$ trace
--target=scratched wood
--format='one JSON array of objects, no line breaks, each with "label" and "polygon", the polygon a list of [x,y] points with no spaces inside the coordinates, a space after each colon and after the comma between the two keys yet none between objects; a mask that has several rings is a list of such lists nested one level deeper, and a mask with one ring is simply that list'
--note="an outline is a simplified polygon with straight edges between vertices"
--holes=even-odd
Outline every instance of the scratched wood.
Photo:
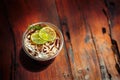
[{"label": "scratched wood", "polygon": [[[10,25],[9,23],[6,27],[7,28],[11,27],[13,33],[6,31],[6,29],[3,29],[4,32],[6,32],[9,37],[14,35],[14,37],[10,37],[16,42],[13,43],[11,42],[10,41],[8,45],[6,40],[3,42],[6,43],[4,48],[7,49],[6,54],[10,54],[7,56],[9,57],[7,61],[5,55],[0,57],[2,57],[5,58],[5,59],[3,59],[5,63],[12,57],[10,55],[13,53],[9,53],[9,51],[12,47],[13,46],[15,50],[12,56],[14,61],[12,62],[14,66],[12,72],[14,73],[9,73],[10,71],[7,72],[10,74],[5,74],[9,77],[6,79],[2,79],[5,80],[72,80],[72,77],[69,62],[68,64],[68,59],[67,55],[66,50],[63,46],[63,48],[59,56],[55,59],[48,62],[42,62],[42,63],[32,60],[28,57],[27,57],[22,49],[21,43],[22,39],[22,35],[28,25],[33,23],[43,21],[50,22],[60,27],[59,24],[59,20],[56,9],[55,2],[54,0],[39,0],[35,1],[31,0],[5,0],[3,1],[3,5],[5,12],[6,20],[9,21]],[[10,46],[11,48],[8,47],[9,44],[13,45],[11,46]],[[5,21],[4,22],[4,24],[7,24]],[[3,66],[7,67],[7,65],[2,66],[5,67]],[[12,35],[8,35],[9,34],[14,34]],[[4,76],[6,75],[4,74],[3,74]],[[10,75],[13,74],[13,76]],[[8,70],[10,70],[9,68]]]},{"label": "scratched wood", "polygon": [[[74,59],[74,62],[73,63],[71,62],[71,68],[72,68],[72,71],[74,76],[74,79],[79,79],[80,74],[79,76],[77,75],[78,74],[76,69],[77,69],[77,67],[81,67],[82,65],[81,63],[83,62],[83,65],[85,65],[84,67],[91,66],[91,64],[87,64],[87,65],[85,65],[86,63],[85,61],[87,61],[87,60],[84,60],[81,62],[79,61],[80,60],[80,57],[79,60],[77,58],[79,53],[81,57],[82,56],[81,61],[85,54],[85,53],[83,52],[80,49],[82,49],[82,50],[85,49],[85,51],[88,51],[90,53],[89,49],[86,50],[85,48],[88,47],[91,48],[89,47],[89,44],[91,44],[94,45],[94,47],[92,47],[92,49],[94,49],[95,52],[94,52],[95,57],[97,57],[99,63],[99,65],[97,63],[94,63],[96,65],[96,64],[98,65],[96,68],[97,68],[97,70],[99,72],[99,69],[100,69],[101,76],[100,75],[99,73],[97,75],[99,75],[99,77],[96,78],[95,77],[93,78],[90,76],[90,79],[92,79],[92,80],[96,80],[96,79],[98,80],[102,78],[102,80],[119,80],[120,76],[119,76],[120,67],[119,67],[120,65],[119,65],[119,55],[116,55],[116,53],[115,53],[117,49],[117,47],[114,45],[115,44],[115,41],[112,39],[112,37],[111,37],[112,33],[111,33],[111,28],[112,27],[110,23],[108,18],[109,18],[109,15],[108,14],[111,14],[109,11],[109,10],[107,10],[107,13],[105,12],[106,9],[108,9],[109,6],[108,7],[106,6],[106,1],[98,1],[99,0],[87,1],[87,0],[76,0],[76,2],[75,1],[73,2],[72,1],[71,2],[70,1],[68,2],[66,1],[66,4],[65,1],[63,3],[58,0],[57,0],[58,3],[60,5],[58,6],[59,15],[60,15],[60,17],[63,17],[61,18],[62,21],[61,22],[63,23],[61,25],[63,25],[63,31],[66,31],[66,27],[65,30],[64,29],[65,26],[68,27],[67,29],[69,28],[69,32],[70,32],[70,37],[73,37],[69,39],[71,40],[71,42],[70,41],[68,42],[68,40],[66,38],[65,41],[66,41],[66,46],[68,50],[68,55],[69,55],[71,61]],[[86,39],[84,38],[85,37],[85,34],[84,33],[85,31],[84,31],[85,29],[81,29],[81,34],[80,33],[79,31],[80,31],[80,26],[82,28],[83,24],[85,24],[85,26],[84,27],[87,27],[87,29],[86,29],[87,31],[86,31],[87,37],[90,37],[88,41],[89,41],[89,44],[86,45],[84,49],[85,42],[83,44],[80,44],[80,43],[82,43],[83,40],[81,41],[81,39]],[[69,52],[69,49],[71,48],[71,45],[72,45],[73,52],[74,54],[72,54],[72,55],[74,55],[72,58],[71,55],[72,52]],[[116,32],[114,32],[114,35],[115,35],[118,41],[118,36],[116,35]],[[84,16],[82,18],[84,20],[84,23],[83,23],[83,21],[81,20],[81,16]],[[85,75],[82,76],[82,78],[80,78],[80,79],[84,79],[85,78]],[[111,3],[112,7],[114,7],[114,3]],[[60,6],[62,6],[63,9],[59,9]],[[117,31],[119,33],[119,28],[117,28],[118,29],[118,31]],[[90,42],[89,40],[91,40],[92,39],[92,42]],[[95,75],[96,73],[92,73],[92,75],[94,74]],[[88,62],[92,61],[89,59],[89,61]],[[117,56],[117,60],[116,60],[116,56]],[[116,69],[116,65],[118,65]],[[64,21],[66,21],[65,24]],[[68,5],[67,7],[66,5]],[[76,5],[77,7],[75,7]],[[78,10],[76,8],[78,8]],[[117,10],[118,12],[119,10]],[[118,20],[116,20],[117,22]],[[87,29],[89,29],[88,31]],[[77,40],[79,40],[78,42]],[[115,49],[115,51],[113,49]],[[75,50],[77,50],[76,52]],[[82,55],[82,53],[84,54]],[[75,54],[77,54],[77,56]],[[95,54],[97,54],[96,56]],[[85,57],[87,57],[86,55]],[[77,62],[79,62],[78,64]],[[76,64],[78,65],[76,66]],[[80,66],[78,66],[79,64]],[[83,72],[82,74],[84,74]],[[73,6],[70,5],[73,5]],[[79,23],[78,23],[79,20]],[[75,22],[75,25],[74,25]],[[68,32],[68,29],[67,32]],[[89,74],[90,75],[91,73]],[[79,12],[80,11],[80,13]],[[81,47],[82,46],[82,48]]]},{"label": "scratched wood", "polygon": [[120,36],[119,38],[120,30],[120,20],[119,22],[120,16],[119,17],[120,13],[120,9],[119,5],[120,1],[118,0],[110,0],[109,2],[111,9],[109,7],[110,10],[108,11],[110,11],[113,23],[112,32],[111,30],[113,38],[117,41],[118,47],[120,52]]},{"label": "scratched wood", "polygon": [[[99,80],[101,79],[101,75],[99,65],[98,59],[96,53],[97,55],[92,38],[91,33],[88,27],[88,25],[86,25],[86,20],[85,22],[84,16],[82,12],[83,11],[79,8],[82,4],[84,0],[80,0],[80,2],[79,2],[72,0],[63,0],[65,1],[56,0],[58,12],[59,16],[60,16],[61,24],[64,33],[65,39],[66,46],[68,53],[68,55],[70,60],[71,68],[74,80]],[[81,4],[77,4],[80,3],[82,3]],[[85,7],[84,5],[83,7]]]},{"label": "scratched wood", "polygon": [[99,61],[101,71],[102,79],[104,80],[108,79],[109,80],[113,79],[111,80],[119,80],[120,77],[118,71],[115,66],[116,66],[116,62],[117,63],[115,58],[115,54],[113,50],[112,49],[113,43],[112,45],[113,41],[111,38],[111,33],[112,35],[110,28],[111,27],[109,23],[109,20],[108,20],[104,10],[104,9],[108,8],[104,5],[106,5],[106,1],[93,0],[93,2],[86,2],[88,3],[87,7],[88,5],[87,9],[83,9],[85,10],[81,9],[83,10],[86,16],[86,19],[90,27],[92,32],[93,38],[96,48]]},{"label": "scratched wood", "polygon": [[[119,80],[120,78],[120,35],[120,20],[119,22],[120,16],[120,9],[119,5],[120,1],[118,0],[33,0],[1,0],[0,3],[0,30],[1,28],[0,37],[1,39],[0,44],[0,80]],[[34,22],[39,22],[41,21],[45,21],[50,22],[56,25],[62,30],[64,38],[64,46],[61,52],[55,59],[45,62],[38,62],[33,60],[27,56],[23,50],[21,45],[21,41],[23,33],[29,24],[36,23]]]},{"label": "scratched wood", "polygon": [[[104,80],[108,79],[109,80],[119,80],[120,78],[118,70],[116,69],[116,65],[117,63],[115,57],[116,54],[115,53],[112,48],[114,46],[113,43],[113,39],[111,37],[111,27],[112,27],[108,19],[109,17],[106,16],[107,13],[105,13],[104,9],[108,8],[104,5],[106,5],[106,1],[93,0],[93,2],[86,2],[88,3],[87,7],[88,5],[87,9],[83,8],[85,9],[83,10],[86,16],[86,19],[90,27],[92,32],[93,38],[96,48],[99,61],[101,71],[102,79]],[[108,13],[109,15],[109,10]]]},{"label": "scratched wood", "polygon": [[110,26],[111,24],[111,37],[113,40],[113,44],[112,48],[115,54],[116,64],[115,66],[119,74],[120,74],[120,36],[119,38],[120,30],[120,20],[119,22],[120,16],[119,17],[120,12],[120,8],[119,5],[120,1],[118,0],[112,0],[108,1],[106,5],[108,8],[109,15],[108,13],[108,15],[110,19],[111,23]]}]

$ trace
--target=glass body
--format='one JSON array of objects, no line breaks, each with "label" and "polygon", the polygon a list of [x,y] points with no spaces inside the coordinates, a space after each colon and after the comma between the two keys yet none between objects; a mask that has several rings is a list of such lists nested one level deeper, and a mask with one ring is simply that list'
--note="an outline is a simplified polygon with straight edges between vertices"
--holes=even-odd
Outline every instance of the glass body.
[{"label": "glass body", "polygon": [[[27,37],[26,37],[29,31],[29,29],[27,28],[23,35],[22,42],[22,46],[26,54],[33,59],[39,61],[45,61],[55,58],[60,52],[63,46],[64,41],[63,36],[59,28],[53,24],[46,22],[37,22],[39,23],[35,23],[29,26],[39,25],[40,23],[40,25],[43,24],[47,25],[53,29],[54,29],[56,33],[59,37],[59,47],[55,54],[51,56],[44,58],[43,56],[42,58],[31,55],[32,54],[32,50],[31,53],[26,46],[26,42],[25,41]],[[44,53],[43,52],[43,54],[44,54]]]}]

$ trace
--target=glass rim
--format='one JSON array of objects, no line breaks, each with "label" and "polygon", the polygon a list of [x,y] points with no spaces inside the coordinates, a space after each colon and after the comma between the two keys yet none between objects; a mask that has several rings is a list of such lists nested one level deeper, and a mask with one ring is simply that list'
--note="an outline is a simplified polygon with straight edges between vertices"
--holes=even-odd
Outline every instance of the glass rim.
[{"label": "glass rim", "polygon": [[[34,56],[30,55],[28,51],[26,49],[24,43],[25,36],[27,32],[29,27],[27,27],[27,28],[23,34],[22,39],[22,47],[26,54],[31,58],[38,61],[45,61],[50,60],[54,58],[59,54],[62,49],[64,42],[63,35],[60,29],[55,25],[49,22],[36,22],[38,23],[34,23],[29,26],[33,26],[39,24],[43,24],[41,23],[45,24],[52,25],[53,30],[55,28],[56,29],[58,34],[59,34],[60,38],[60,47],[56,53],[52,56],[47,58],[37,58]],[[50,25],[50,27],[51,27],[51,26]]]}]

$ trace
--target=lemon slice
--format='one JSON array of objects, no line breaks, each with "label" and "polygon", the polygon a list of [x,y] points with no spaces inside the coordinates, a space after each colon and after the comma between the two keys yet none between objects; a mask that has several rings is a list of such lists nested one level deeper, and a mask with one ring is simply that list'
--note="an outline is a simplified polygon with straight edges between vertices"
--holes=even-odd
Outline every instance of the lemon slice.
[{"label": "lemon slice", "polygon": [[41,30],[40,28],[39,35],[43,40],[48,41],[52,41],[56,38],[56,34],[55,30],[50,27],[43,27]]},{"label": "lemon slice", "polygon": [[36,32],[32,34],[31,35],[31,39],[33,43],[38,44],[42,44],[46,43],[46,41],[40,38],[39,34],[40,33]]}]

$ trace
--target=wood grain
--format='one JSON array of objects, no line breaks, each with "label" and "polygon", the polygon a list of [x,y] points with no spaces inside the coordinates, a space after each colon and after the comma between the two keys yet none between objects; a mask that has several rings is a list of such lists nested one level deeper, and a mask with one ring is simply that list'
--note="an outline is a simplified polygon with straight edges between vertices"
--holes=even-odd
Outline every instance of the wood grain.
[{"label": "wood grain", "polygon": [[15,74],[13,72],[14,64],[12,62],[13,60],[14,50],[15,52],[14,48],[15,48],[13,44],[14,44],[14,38],[13,40],[14,37],[11,26],[6,18],[7,18],[4,8],[3,2],[1,0],[0,3],[0,30],[1,28],[0,35],[0,80],[11,80],[11,77]]},{"label": "wood grain", "polygon": [[[14,36],[15,44],[14,46],[16,50],[13,56],[14,58],[14,69],[13,73],[14,75],[12,78],[12,80],[71,80],[72,77],[71,72],[69,65],[67,56],[66,55],[66,49],[63,48],[60,54],[57,58],[53,60],[48,62],[48,64],[44,63],[40,63],[30,59],[31,58],[27,57],[22,49],[21,43],[22,39],[23,32],[24,32],[28,25],[33,23],[43,21],[50,22],[58,26],[59,28],[59,22],[58,17],[54,0],[50,1],[51,0],[39,0],[35,1],[29,0],[4,0],[4,4],[6,7],[5,9],[7,13],[6,13],[8,17],[7,18],[8,21],[10,22],[11,26]],[[6,48],[7,49],[10,47]],[[61,59],[62,57],[62,61]]]},{"label": "wood grain", "polygon": [[[88,66],[92,66],[91,68],[92,70],[93,66],[94,65],[98,67],[94,68],[94,71],[96,68],[97,73],[95,73],[95,70],[93,73],[91,71],[89,75],[92,73],[91,77],[90,75],[90,79],[94,80],[98,79],[97,80],[101,79],[104,80],[110,79],[115,80],[119,80],[119,64],[118,66],[118,70],[115,65],[119,63],[119,55],[116,55],[115,51],[113,49],[117,50],[117,46],[113,47],[114,46],[113,41],[111,35],[112,35],[110,27],[113,27],[109,25],[109,21],[108,19],[109,15],[107,16],[106,17],[106,12],[105,14],[104,9],[108,9],[107,5],[106,7],[106,1],[101,1],[93,0],[92,2],[90,1],[84,0],[68,1],[64,1],[63,3],[58,0],[57,1],[59,5],[58,8],[59,16],[60,14],[61,20],[67,19],[66,20],[67,27],[69,27],[70,37],[72,37],[71,40],[72,41],[68,43],[72,45],[72,46],[74,54],[71,54],[75,56],[73,56],[71,59],[71,56],[72,55],[68,52],[69,58],[70,56],[71,61],[70,60],[72,67],[71,67],[74,77],[74,79],[84,79],[85,77],[84,73],[82,73],[82,78],[79,78],[79,76],[76,70],[77,68],[78,67],[80,67],[84,65],[83,69]],[[93,48],[94,50],[94,54],[92,51],[93,57],[92,55],[92,59],[87,60],[87,55],[91,56],[90,52]],[[88,40],[89,44],[84,42],[82,44],[82,41],[84,41],[86,35],[87,39],[89,37],[90,40]],[[69,51],[69,47],[70,48],[72,47],[67,43],[68,41],[66,40],[66,46],[68,50]],[[84,61],[83,58],[86,53],[82,52],[84,51],[85,48],[85,52],[89,52],[90,53],[86,55]],[[95,61],[98,61],[95,63],[94,61],[93,65],[90,62],[96,57]],[[88,46],[92,44],[93,46],[91,50],[90,47],[91,46]],[[78,56],[80,53],[81,58],[79,58],[78,60]],[[95,78],[94,76],[96,75],[99,75],[99,78],[98,76]],[[62,9],[59,8],[61,5],[62,7]],[[109,9],[107,12],[110,14]],[[115,56],[117,56],[117,62]],[[73,60],[72,59],[74,59],[74,63],[72,63]],[[81,59],[81,63],[79,60]],[[83,61],[83,65],[81,64]],[[113,3],[110,4],[114,5]],[[90,64],[86,63],[89,62]],[[115,35],[117,34],[115,33],[114,33]],[[92,42],[89,41],[92,40]],[[76,64],[78,65],[76,66],[75,64]],[[94,75],[93,77],[92,75],[94,74]],[[99,71],[100,68],[100,73]],[[117,32],[119,32],[118,30]],[[87,46],[84,46],[85,45]]]},{"label": "wood grain", "polygon": [[116,76],[119,76],[120,72],[120,42],[119,35],[120,31],[119,33],[120,28],[119,24],[120,25],[119,19],[120,17],[119,18],[120,11],[120,7],[118,6],[120,2],[120,1],[116,0],[112,1],[114,0],[109,0],[111,1],[106,1],[106,3],[107,9],[109,13],[108,16],[109,21],[110,19],[110,24],[109,24],[111,28],[111,33],[112,45],[112,49],[115,55],[116,65],[115,64],[116,69],[119,74]]},{"label": "wood grain", "polygon": [[[119,80],[120,78],[120,35],[119,37],[120,31],[120,20],[119,22],[120,14],[120,9],[119,5],[120,1],[118,0],[33,0],[1,0],[0,3],[0,39],[0,80]],[[62,30],[64,38],[64,45],[62,50],[58,56],[56,58],[46,62],[41,62],[35,61],[28,57],[25,53],[22,48],[22,36],[28,25],[32,24],[36,22],[42,22],[40,21],[50,22],[56,25]]]},{"label": "wood grain", "polygon": [[[84,14],[86,17],[87,22],[89,25],[90,26],[93,37],[93,40],[95,44],[96,48],[99,61],[101,72],[102,78],[103,80],[110,79],[115,80],[119,80],[120,75],[119,77],[118,75],[119,75],[117,68],[116,70],[116,63],[117,63],[115,58],[115,54],[113,50],[112,51],[113,41],[111,38],[111,35],[109,34],[112,34],[110,28],[111,26],[109,25],[109,21],[105,15],[103,10],[108,7],[105,6],[105,3],[106,5],[105,1],[101,1],[93,0],[93,2],[88,1],[87,4],[88,2],[88,7],[84,8],[86,7],[83,8],[85,9],[81,8],[84,13]],[[84,1],[83,4],[84,6]],[[86,4],[86,1],[85,2]]]},{"label": "wood grain", "polygon": [[[100,72],[98,59],[96,53],[97,55],[91,35],[91,33],[85,20],[83,15],[82,10],[79,9],[80,5],[82,5],[83,4],[83,1],[78,2],[71,0],[59,1],[61,0],[56,0],[58,7],[57,6],[59,17],[60,15],[61,23],[61,24],[63,28],[64,36],[67,37],[65,39],[66,46],[68,53],[68,54],[70,61],[72,71],[73,77],[74,75],[74,80],[86,80],[84,79],[93,80],[99,80],[101,79],[101,75]],[[68,33],[70,34],[67,36],[65,35]],[[81,4],[77,4],[81,2],[82,2]],[[69,36],[70,35],[70,38],[69,40]],[[67,38],[68,37],[68,40]]]}]

